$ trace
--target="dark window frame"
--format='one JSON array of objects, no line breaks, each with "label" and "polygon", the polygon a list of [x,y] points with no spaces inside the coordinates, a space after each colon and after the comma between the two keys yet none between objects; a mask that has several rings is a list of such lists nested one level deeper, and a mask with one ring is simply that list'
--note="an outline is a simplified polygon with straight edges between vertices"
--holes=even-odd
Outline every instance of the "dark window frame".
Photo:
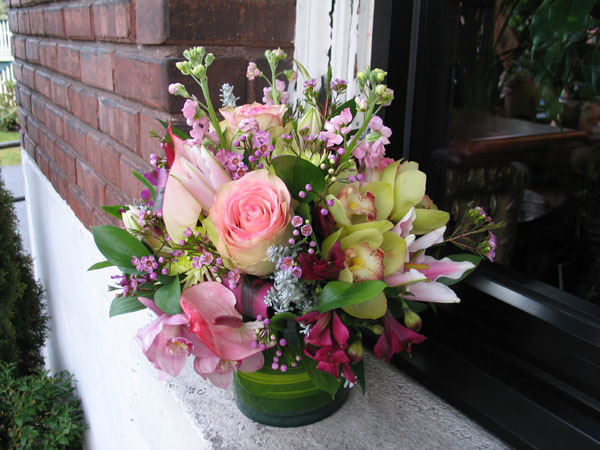
[{"label": "dark window frame", "polygon": [[[600,307],[499,265],[484,264],[456,289],[463,302],[457,305],[439,305],[438,313],[425,316],[423,332],[428,340],[414,349],[411,357],[404,355],[395,358],[394,362],[462,410],[513,445],[525,448],[600,448]],[[408,157],[419,162],[428,175],[428,190],[434,199],[442,191],[451,131],[452,65],[452,45],[456,46],[457,30],[447,25],[458,18],[459,0],[416,0],[412,1],[376,0],[375,6],[372,66],[388,69],[391,78],[388,83],[396,88],[396,100],[386,118],[386,124],[394,129],[395,157]]]}]

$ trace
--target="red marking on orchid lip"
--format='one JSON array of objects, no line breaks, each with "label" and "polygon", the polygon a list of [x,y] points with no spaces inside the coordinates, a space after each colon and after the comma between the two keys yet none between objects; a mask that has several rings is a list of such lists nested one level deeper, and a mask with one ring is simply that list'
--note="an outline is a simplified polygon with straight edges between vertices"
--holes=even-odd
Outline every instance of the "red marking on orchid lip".
[{"label": "red marking on orchid lip", "polygon": [[215,317],[212,321],[214,325],[223,325],[232,328],[241,328],[243,325],[243,319],[234,316],[224,315],[220,315]]}]

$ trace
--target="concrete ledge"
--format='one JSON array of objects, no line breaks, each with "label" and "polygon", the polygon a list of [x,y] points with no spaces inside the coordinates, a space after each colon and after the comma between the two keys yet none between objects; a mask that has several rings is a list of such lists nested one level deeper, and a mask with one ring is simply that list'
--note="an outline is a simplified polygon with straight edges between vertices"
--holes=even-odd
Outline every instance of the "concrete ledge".
[{"label": "concrete ledge", "polygon": [[75,376],[89,428],[86,444],[87,449],[133,450],[185,448],[190,449],[278,449],[283,448],[376,449],[505,449],[505,444],[423,387],[392,367],[366,355],[367,394],[363,397],[358,389],[354,390],[341,410],[319,423],[295,429],[278,429],[254,423],[238,412],[231,392],[217,389],[197,376],[189,364],[178,378],[166,382],[158,381],[156,371],[145,358],[135,337],[137,330],[152,318],[148,311],[108,319],[111,296],[106,291],[109,270],[86,272],[87,267],[103,258],[95,247],[91,236],[27,154],[23,152],[23,158],[35,270],[46,289],[52,329],[47,348],[47,363],[52,370],[69,369]]}]

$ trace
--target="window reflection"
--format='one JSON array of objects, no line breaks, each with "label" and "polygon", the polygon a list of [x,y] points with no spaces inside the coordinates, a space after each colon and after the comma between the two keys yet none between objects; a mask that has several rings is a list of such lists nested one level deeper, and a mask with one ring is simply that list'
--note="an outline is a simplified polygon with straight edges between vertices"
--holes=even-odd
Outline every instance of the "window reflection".
[{"label": "window reflection", "polygon": [[460,1],[457,18],[449,17],[445,26],[457,27],[453,82],[452,131],[445,183],[444,208],[450,210],[457,221],[470,206],[482,205],[497,219],[505,222],[506,226],[499,234],[500,245],[496,252],[496,261],[593,302],[600,303],[600,105],[599,97],[600,53],[596,40],[595,20],[600,18],[598,2],[591,2],[587,8],[580,6],[586,2],[524,0],[472,1]]}]

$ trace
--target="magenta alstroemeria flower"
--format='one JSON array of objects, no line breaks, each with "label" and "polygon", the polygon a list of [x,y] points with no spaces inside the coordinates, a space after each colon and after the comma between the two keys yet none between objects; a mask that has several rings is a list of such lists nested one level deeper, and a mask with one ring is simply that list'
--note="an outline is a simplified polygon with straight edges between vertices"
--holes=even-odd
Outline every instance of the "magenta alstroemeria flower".
[{"label": "magenta alstroemeria flower", "polygon": [[374,351],[377,358],[384,358],[388,363],[394,354],[405,350],[410,353],[412,344],[418,344],[424,341],[425,337],[401,325],[392,315],[388,309],[383,319],[385,330],[384,334],[380,336],[374,348]]},{"label": "magenta alstroemeria flower", "polygon": [[155,367],[161,371],[160,378],[166,378],[167,375],[176,376],[180,373],[184,366],[186,359],[190,354],[194,344],[184,336],[188,320],[183,314],[169,315],[162,313],[151,300],[140,297],[140,301],[147,306],[158,315],[157,319],[139,330],[136,336],[141,340],[143,352],[150,362],[154,363]]},{"label": "magenta alstroemeria flower", "polygon": [[216,282],[203,282],[186,289],[181,294],[180,304],[190,324],[190,329],[214,355],[223,360],[240,361],[261,351],[259,347],[252,347],[252,343],[255,336],[255,330],[264,326],[262,322],[255,321],[251,322],[243,322],[242,315],[235,309],[236,297],[231,291],[221,284]]},{"label": "magenta alstroemeria flower", "polygon": [[302,316],[297,318],[296,321],[311,324],[313,324],[304,340],[306,343],[321,347],[333,345],[332,336],[340,347],[345,348],[349,337],[349,332],[347,328],[335,312],[336,311],[328,311],[324,313],[320,313],[317,311],[312,311]]}]

